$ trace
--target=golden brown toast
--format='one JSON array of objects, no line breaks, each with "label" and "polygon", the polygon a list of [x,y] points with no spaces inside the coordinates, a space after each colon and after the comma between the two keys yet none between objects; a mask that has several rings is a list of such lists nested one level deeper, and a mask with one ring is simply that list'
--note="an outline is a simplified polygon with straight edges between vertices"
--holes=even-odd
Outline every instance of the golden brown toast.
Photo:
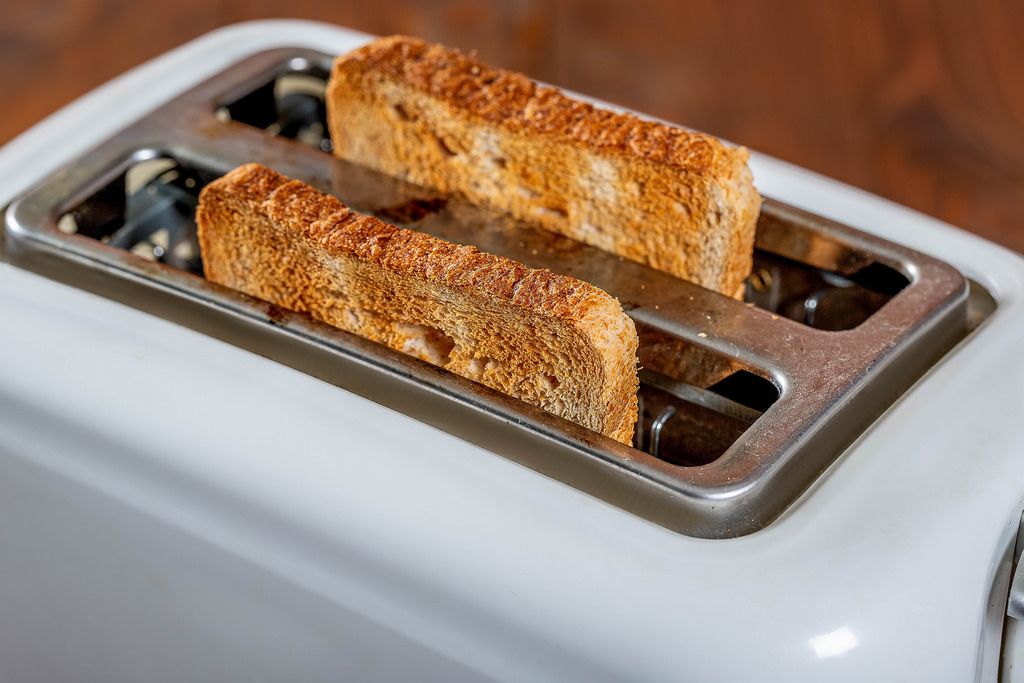
[{"label": "golden brown toast", "polygon": [[514,261],[392,225],[355,212],[336,199],[257,164],[248,164],[209,184],[201,194],[197,218],[203,262],[207,279],[315,318],[435,364],[628,444],[637,418],[637,331],[617,300],[596,287],[574,278],[528,268]]},{"label": "golden brown toast", "polygon": [[412,38],[398,36],[378,39],[336,59],[327,91],[328,119],[336,156],[439,191],[461,193],[474,202],[489,205],[562,234],[734,297],[742,296],[744,280],[751,270],[755,229],[761,199],[753,184],[745,149],[728,147],[714,137],[594,107],[512,72],[492,68],[461,52]]}]

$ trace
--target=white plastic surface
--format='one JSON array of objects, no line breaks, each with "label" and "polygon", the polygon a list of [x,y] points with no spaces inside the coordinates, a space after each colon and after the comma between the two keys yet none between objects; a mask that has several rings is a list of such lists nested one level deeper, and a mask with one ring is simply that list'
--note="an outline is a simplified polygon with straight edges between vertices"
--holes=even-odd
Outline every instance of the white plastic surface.
[{"label": "white plastic surface", "polygon": [[[1024,499],[1024,314],[1024,266],[1018,256],[919,214],[765,157],[754,156],[755,179],[764,192],[953,262],[997,296],[1001,308],[962,348],[951,354],[875,425],[783,518],[759,534],[725,542],[682,537],[413,420],[275,363],[135,310],[0,264],[0,681],[239,680],[590,680],[790,681],[971,680],[982,670],[979,653],[993,575],[1013,536]],[[0,202],[177,91],[259,48],[298,44],[340,53],[365,38],[341,29],[302,22],[261,22],[220,30],[109,83],[0,149]]]}]

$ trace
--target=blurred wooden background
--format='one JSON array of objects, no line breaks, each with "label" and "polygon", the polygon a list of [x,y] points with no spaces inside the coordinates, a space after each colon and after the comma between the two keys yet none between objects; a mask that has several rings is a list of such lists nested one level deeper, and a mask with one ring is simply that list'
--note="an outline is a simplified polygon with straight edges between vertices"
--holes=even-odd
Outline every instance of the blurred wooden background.
[{"label": "blurred wooden background", "polygon": [[0,13],[0,86],[6,103],[0,121],[0,143],[5,142],[47,114],[126,69],[216,27],[241,20],[287,15],[333,22],[379,34],[402,32],[478,51],[485,60],[541,79],[708,131],[909,205],[1024,252],[1024,3],[1019,0],[755,0],[708,2],[697,0],[433,0],[170,0],[162,3],[119,0],[6,0]]}]

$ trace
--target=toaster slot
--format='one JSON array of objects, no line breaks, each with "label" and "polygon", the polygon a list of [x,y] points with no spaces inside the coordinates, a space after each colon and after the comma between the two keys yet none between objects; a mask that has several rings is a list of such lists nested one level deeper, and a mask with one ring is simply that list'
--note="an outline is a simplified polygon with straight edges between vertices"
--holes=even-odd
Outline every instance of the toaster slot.
[{"label": "toaster slot", "polygon": [[95,193],[60,216],[57,224],[64,234],[78,234],[98,240],[112,247],[129,251],[146,260],[163,263],[180,270],[202,274],[202,265],[194,220],[199,190],[219,174],[165,158],[160,157],[133,164]]},{"label": "toaster slot", "polygon": [[701,388],[649,370],[642,370],[637,433],[635,446],[666,462],[683,467],[696,467],[712,463],[726,452],[778,397],[775,387],[766,380],[741,369],[708,388]]},{"label": "toaster slot", "polygon": [[266,78],[224,99],[216,111],[217,117],[223,120],[232,120],[261,129],[272,135],[299,141],[329,153],[332,148],[328,130],[324,95],[329,69],[328,65],[301,58],[293,58],[284,63]]}]

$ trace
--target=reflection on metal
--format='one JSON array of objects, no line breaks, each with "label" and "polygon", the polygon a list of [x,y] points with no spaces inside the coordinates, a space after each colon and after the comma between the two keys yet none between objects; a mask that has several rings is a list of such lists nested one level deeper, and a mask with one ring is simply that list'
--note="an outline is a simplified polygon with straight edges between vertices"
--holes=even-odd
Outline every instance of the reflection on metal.
[{"label": "reflection on metal", "polygon": [[651,429],[651,446],[650,453],[655,457],[659,457],[661,434],[664,424],[675,415],[676,411],[675,406],[669,406],[653,421]]}]

